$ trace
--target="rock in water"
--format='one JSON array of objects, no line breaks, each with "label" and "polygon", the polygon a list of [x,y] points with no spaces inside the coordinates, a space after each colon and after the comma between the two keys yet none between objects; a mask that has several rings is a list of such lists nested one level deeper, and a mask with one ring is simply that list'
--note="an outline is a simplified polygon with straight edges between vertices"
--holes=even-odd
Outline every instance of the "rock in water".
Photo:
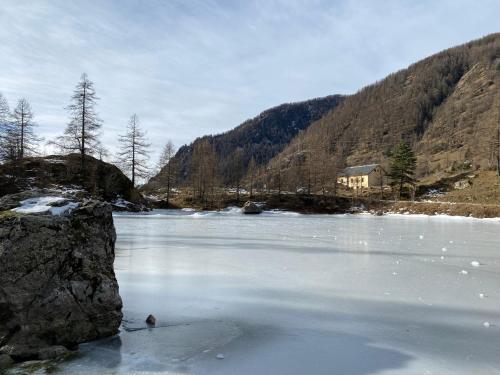
[{"label": "rock in water", "polygon": [[40,359],[64,354],[65,348],[74,348],[78,343],[116,334],[122,319],[122,304],[113,267],[114,259],[115,229],[113,223],[111,205],[96,201],[86,201],[67,216],[21,214],[10,211],[0,212],[0,354],[7,354],[15,360]]},{"label": "rock in water", "polygon": [[245,214],[259,214],[262,212],[262,208],[254,202],[251,201],[247,201],[242,208],[242,212]]},{"label": "rock in water", "polygon": [[146,322],[149,325],[153,325],[153,327],[156,323],[156,319],[154,315],[151,314],[147,317]]}]

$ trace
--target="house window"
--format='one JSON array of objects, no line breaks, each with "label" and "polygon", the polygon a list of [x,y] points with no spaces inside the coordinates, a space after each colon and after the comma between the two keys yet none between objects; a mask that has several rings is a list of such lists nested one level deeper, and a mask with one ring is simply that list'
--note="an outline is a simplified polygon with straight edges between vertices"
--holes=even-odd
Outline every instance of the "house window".
[{"label": "house window", "polygon": [[364,178],[362,176],[361,181],[362,182],[364,182]]}]

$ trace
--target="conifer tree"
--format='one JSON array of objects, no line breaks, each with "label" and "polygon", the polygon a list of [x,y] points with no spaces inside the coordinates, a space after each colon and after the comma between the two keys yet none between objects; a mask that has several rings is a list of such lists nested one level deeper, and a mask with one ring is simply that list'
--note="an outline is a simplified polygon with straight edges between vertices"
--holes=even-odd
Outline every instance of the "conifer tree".
[{"label": "conifer tree", "polygon": [[95,154],[99,149],[98,132],[102,125],[102,123],[98,116],[95,108],[98,98],[96,95],[93,82],[89,80],[87,74],[83,73],[80,80],[76,86],[71,99],[71,103],[67,108],[70,113],[70,121],[66,128],[63,136],[58,137],[54,144],[60,147],[62,151],[69,152],[78,152],[81,157],[81,170],[84,171],[85,167],[85,156],[91,154]]},{"label": "conifer tree", "polygon": [[34,133],[33,129],[35,125],[33,121],[34,116],[29,101],[23,98],[18,101],[17,105],[12,114],[12,120],[11,129],[12,135],[15,139],[17,146],[17,159],[21,160],[28,154],[34,151],[35,144],[38,140]]},{"label": "conifer tree", "polygon": [[118,154],[119,163],[127,174],[128,173],[131,178],[133,184],[135,187],[136,178],[145,178],[149,176],[147,162],[149,158],[149,153],[148,149],[150,146],[146,139],[146,133],[140,129],[138,116],[134,113],[130,118],[126,133],[119,136],[120,148],[121,150]]},{"label": "conifer tree", "polygon": [[398,196],[400,199],[403,187],[407,184],[414,186],[415,182],[414,174],[416,167],[416,158],[412,150],[408,144],[402,140],[393,150],[390,156],[391,160],[389,176],[391,180],[391,187],[397,187],[398,191]]},{"label": "conifer tree", "polygon": [[176,167],[174,159],[175,151],[175,146],[170,139],[165,145],[162,152],[158,165],[160,172],[165,176],[167,192],[166,198],[166,202],[167,206],[168,206],[175,175],[176,175]]},{"label": "conifer tree", "polygon": [[11,123],[10,120],[10,111],[8,103],[4,96],[0,92],[0,161],[5,162],[15,160],[16,156],[15,142],[14,142]]}]

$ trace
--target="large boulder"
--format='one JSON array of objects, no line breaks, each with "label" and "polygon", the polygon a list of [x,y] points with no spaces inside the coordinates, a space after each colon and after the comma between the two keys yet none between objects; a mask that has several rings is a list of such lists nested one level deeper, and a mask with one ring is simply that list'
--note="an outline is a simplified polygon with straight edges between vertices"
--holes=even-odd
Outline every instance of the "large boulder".
[{"label": "large boulder", "polygon": [[263,211],[260,205],[256,204],[256,203],[251,201],[247,201],[242,208],[242,212],[245,214],[259,214]]},{"label": "large boulder", "polygon": [[75,348],[79,343],[116,334],[122,319],[122,303],[113,267],[114,260],[115,230],[113,223],[111,205],[96,201],[88,201],[71,205],[64,201],[65,210],[61,210],[56,201],[56,209],[27,211],[8,209],[0,212],[0,355],[8,355],[15,360],[43,359],[64,354],[65,350]]},{"label": "large boulder", "polygon": [[41,157],[31,157],[18,161],[0,165],[0,196],[17,193],[33,189],[58,189],[63,192],[72,192],[80,196],[89,196],[100,200],[113,201],[117,199],[124,199],[136,205],[144,205],[146,202],[139,192],[133,185],[129,178],[123,174],[121,170],[113,165],[86,155],[85,162],[85,172],[81,173],[81,160],[79,154],[70,154],[68,155],[56,155]]}]

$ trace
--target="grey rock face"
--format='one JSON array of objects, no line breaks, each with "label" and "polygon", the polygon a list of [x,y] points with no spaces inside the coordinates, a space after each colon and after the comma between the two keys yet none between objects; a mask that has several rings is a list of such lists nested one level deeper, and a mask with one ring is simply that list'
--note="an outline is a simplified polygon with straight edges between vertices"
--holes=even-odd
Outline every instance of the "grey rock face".
[{"label": "grey rock face", "polygon": [[258,205],[255,203],[251,201],[247,201],[242,208],[242,212],[245,214],[259,214],[262,212],[262,208]]},{"label": "grey rock face", "polygon": [[0,212],[0,354],[9,354],[14,360],[41,359],[64,354],[64,348],[74,348],[78,343],[116,334],[122,319],[122,303],[113,269],[115,234],[110,205],[95,201],[86,201],[67,216],[17,214],[10,211]]}]

